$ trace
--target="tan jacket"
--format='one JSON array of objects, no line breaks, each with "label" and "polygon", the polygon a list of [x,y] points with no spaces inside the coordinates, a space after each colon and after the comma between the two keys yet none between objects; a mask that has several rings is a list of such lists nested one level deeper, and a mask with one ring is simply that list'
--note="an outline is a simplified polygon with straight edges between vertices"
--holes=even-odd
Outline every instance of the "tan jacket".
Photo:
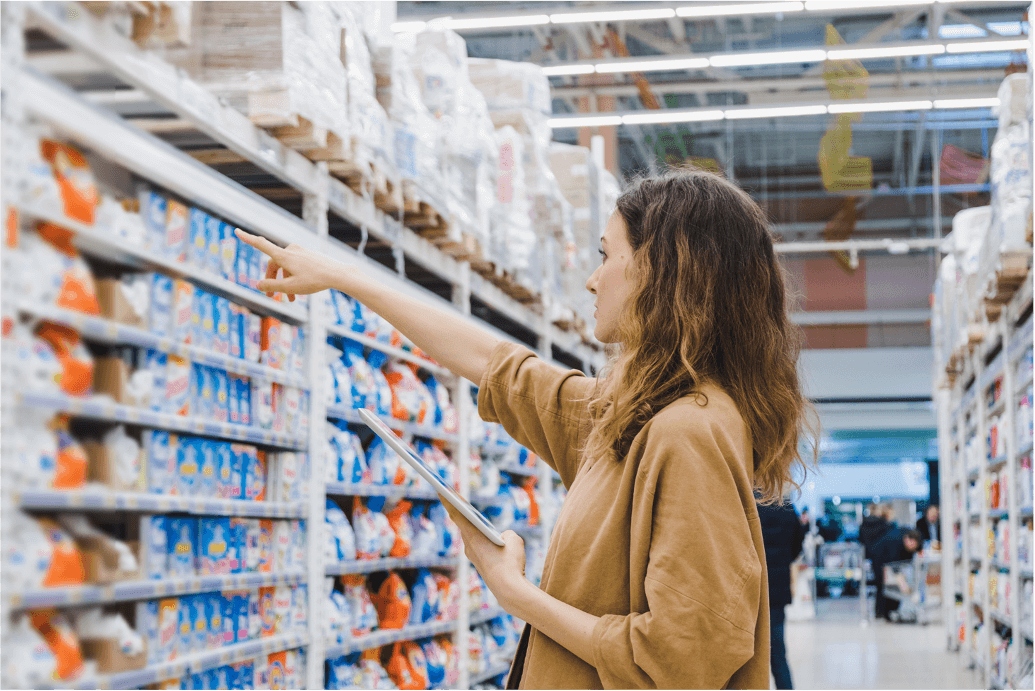
[{"label": "tan jacket", "polygon": [[517,441],[532,450],[558,471],[569,492],[552,534],[540,587],[553,597],[601,618],[593,631],[595,655],[589,665],[543,634],[526,626],[507,688],[769,688],[769,627],[767,581],[762,536],[752,489],[752,439],[732,400],[719,388],[705,386],[703,399],[682,398],[657,413],[634,439],[628,456],[620,463],[586,459],[579,453],[588,431],[588,400],[596,380],[544,363],[525,347],[504,343],[494,350],[479,391],[479,412],[485,420],[500,422]]}]

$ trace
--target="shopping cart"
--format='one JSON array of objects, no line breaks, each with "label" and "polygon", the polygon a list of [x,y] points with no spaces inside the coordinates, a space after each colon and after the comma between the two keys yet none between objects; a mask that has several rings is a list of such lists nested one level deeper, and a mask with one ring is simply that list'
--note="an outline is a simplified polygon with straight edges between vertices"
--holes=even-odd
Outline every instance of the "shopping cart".
[{"label": "shopping cart", "polygon": [[941,606],[941,562],[917,553],[912,559],[886,564],[884,568],[884,597],[899,601],[899,607],[888,614],[891,621],[914,623],[927,625]]},{"label": "shopping cart", "polygon": [[843,595],[854,594],[859,597],[861,619],[865,621],[868,617],[865,595],[865,590],[863,548],[859,543],[827,543],[820,546],[817,565],[815,571],[817,596],[821,590],[832,598],[839,598]]}]

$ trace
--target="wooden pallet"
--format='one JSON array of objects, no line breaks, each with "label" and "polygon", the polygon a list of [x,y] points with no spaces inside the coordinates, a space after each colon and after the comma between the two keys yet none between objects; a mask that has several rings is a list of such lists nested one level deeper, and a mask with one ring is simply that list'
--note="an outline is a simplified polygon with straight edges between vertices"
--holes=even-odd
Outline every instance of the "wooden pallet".
[{"label": "wooden pallet", "polygon": [[440,240],[445,241],[458,239],[454,236],[450,239],[450,225],[446,218],[430,203],[426,201],[414,184],[404,180],[402,187],[402,198],[403,224],[433,242]]},{"label": "wooden pallet", "polygon": [[990,279],[985,292],[984,308],[989,322],[995,322],[1001,314],[1004,306],[1009,303],[1028,275],[1031,256],[1030,250],[1005,252],[1000,256],[999,267]]}]

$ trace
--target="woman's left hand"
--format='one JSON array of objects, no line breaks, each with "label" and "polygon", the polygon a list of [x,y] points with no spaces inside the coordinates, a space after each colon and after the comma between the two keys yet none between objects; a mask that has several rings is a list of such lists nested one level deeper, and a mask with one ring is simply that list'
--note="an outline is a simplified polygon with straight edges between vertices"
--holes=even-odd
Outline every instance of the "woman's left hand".
[{"label": "woman's left hand", "polygon": [[511,613],[522,597],[524,588],[535,587],[524,577],[525,561],[525,549],[523,540],[514,532],[509,530],[501,533],[506,546],[500,547],[489,540],[465,517],[443,498],[442,503],[452,520],[460,530],[464,544],[466,556],[474,565],[490,590],[496,597],[502,607]]}]

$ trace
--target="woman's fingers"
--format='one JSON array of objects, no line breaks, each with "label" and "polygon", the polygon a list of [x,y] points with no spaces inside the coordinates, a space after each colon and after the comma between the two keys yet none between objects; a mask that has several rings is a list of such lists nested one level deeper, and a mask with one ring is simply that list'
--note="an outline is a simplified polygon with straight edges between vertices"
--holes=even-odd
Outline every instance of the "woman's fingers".
[{"label": "woman's fingers", "polygon": [[235,234],[239,239],[273,258],[279,255],[282,249],[264,237],[250,234],[240,229],[235,229]]},{"label": "woman's fingers", "polygon": [[[276,261],[271,258],[268,263],[266,271],[264,283],[268,283],[271,281],[276,280],[281,267]],[[266,292],[267,297],[273,297],[273,292]],[[285,271],[285,279],[290,275]]]}]

